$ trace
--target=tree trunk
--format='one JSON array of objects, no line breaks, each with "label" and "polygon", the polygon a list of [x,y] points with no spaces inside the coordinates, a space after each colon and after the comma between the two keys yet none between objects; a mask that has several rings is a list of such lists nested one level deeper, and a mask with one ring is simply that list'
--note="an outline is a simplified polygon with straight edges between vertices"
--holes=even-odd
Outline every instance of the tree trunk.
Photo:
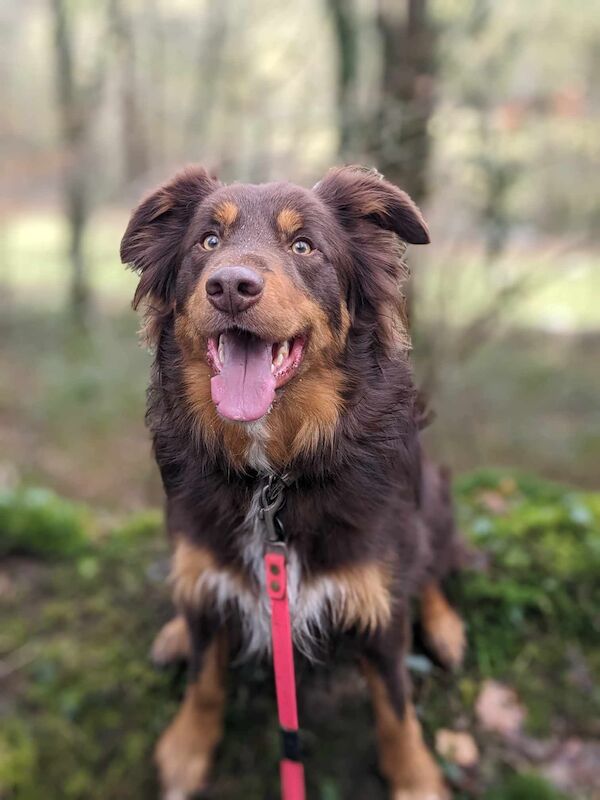
[{"label": "tree trunk", "polygon": [[343,161],[356,159],[357,144],[359,140],[361,123],[357,111],[357,100],[356,85],[358,74],[357,34],[354,3],[350,0],[329,0],[329,8],[332,18],[337,44],[337,105],[339,140],[338,151]]},{"label": "tree trunk", "polygon": [[377,18],[382,50],[382,72],[379,109],[375,116],[371,137],[372,145],[371,149],[378,166],[388,179],[401,186],[418,202],[422,202],[427,192],[427,168],[430,149],[428,126],[433,104],[434,74],[435,61],[434,54],[435,37],[427,15],[427,0],[406,0],[405,4],[394,0],[380,0]]},{"label": "tree trunk", "polygon": [[75,170],[67,177],[66,196],[70,233],[69,256],[71,265],[70,307],[74,322],[78,328],[86,328],[89,315],[91,300],[84,249],[84,237],[88,216],[88,211],[85,186],[80,170]]},{"label": "tree trunk", "polygon": [[196,79],[190,105],[190,112],[186,125],[187,138],[192,148],[202,153],[206,148],[210,130],[210,125],[224,64],[223,59],[229,34],[229,21],[232,5],[226,0],[221,0],[217,3],[209,3],[205,11],[203,31],[199,46]]},{"label": "tree trunk", "polygon": [[75,324],[82,329],[87,325],[90,307],[90,292],[83,244],[86,225],[88,220],[87,183],[85,171],[85,139],[84,110],[78,99],[74,76],[73,49],[65,0],[52,0],[57,89],[62,141],[65,154],[64,188],[66,213],[69,226],[69,254],[71,270],[70,283],[70,310]]},{"label": "tree trunk", "polygon": [[130,19],[124,10],[121,0],[110,0],[109,9],[119,68],[119,85],[123,150],[124,177],[127,184],[132,183],[147,172],[149,168],[149,153],[144,133],[145,127],[143,123],[139,102],[139,95],[136,71],[135,43]]}]

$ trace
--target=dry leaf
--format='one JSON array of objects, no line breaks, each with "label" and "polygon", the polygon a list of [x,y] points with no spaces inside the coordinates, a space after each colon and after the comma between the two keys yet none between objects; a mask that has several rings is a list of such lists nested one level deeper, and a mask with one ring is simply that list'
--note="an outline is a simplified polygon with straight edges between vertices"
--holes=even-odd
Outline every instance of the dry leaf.
[{"label": "dry leaf", "polygon": [[[582,740],[572,737],[564,742],[559,751],[554,757],[542,770],[542,774],[558,788],[570,796],[579,795],[579,791],[596,789],[598,786],[600,770],[600,746],[599,742]],[[594,793],[589,796],[596,798]]]},{"label": "dry leaf", "polygon": [[444,759],[460,766],[468,768],[477,765],[479,758],[479,754],[477,746],[473,738],[469,733],[463,732],[458,732],[446,729],[441,729],[436,732],[435,741],[435,746],[437,751]]},{"label": "dry leaf", "polygon": [[487,490],[480,493],[478,499],[485,509],[496,515],[502,515],[506,513],[508,506],[506,498],[498,492],[490,490]]},{"label": "dry leaf", "polygon": [[477,700],[475,709],[479,721],[483,728],[499,733],[505,736],[511,736],[520,732],[527,712],[521,704],[515,691],[511,688],[492,680],[485,680]]}]

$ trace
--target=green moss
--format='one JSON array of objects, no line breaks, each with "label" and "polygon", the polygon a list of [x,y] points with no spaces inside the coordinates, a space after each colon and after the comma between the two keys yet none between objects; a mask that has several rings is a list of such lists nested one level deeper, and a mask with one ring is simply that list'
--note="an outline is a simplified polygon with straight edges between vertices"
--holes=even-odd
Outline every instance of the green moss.
[{"label": "green moss", "polygon": [[597,612],[600,602],[600,585],[596,579],[600,569],[600,494],[578,492],[528,476],[498,471],[482,471],[457,482],[457,495],[462,525],[472,543],[485,554],[488,563],[486,569],[461,576],[456,593],[458,604],[468,610],[470,658],[479,675],[505,678],[515,683],[528,701],[530,730],[539,732],[548,730],[554,716],[566,716],[572,723],[585,729],[592,709],[600,713],[600,692],[591,688],[586,693],[572,683],[573,663],[594,674],[598,666],[595,654],[600,643],[600,622]]},{"label": "green moss", "polygon": [[112,532],[113,537],[122,541],[132,542],[138,539],[147,539],[155,536],[163,530],[164,526],[163,515],[159,510],[152,509],[133,515]]},{"label": "green moss", "polygon": [[567,800],[566,796],[556,790],[546,781],[541,777],[533,773],[521,773],[512,775],[500,786],[490,791],[487,795],[487,800]]},{"label": "green moss", "polygon": [[10,787],[14,790],[24,790],[29,780],[29,776],[36,770],[37,751],[26,724],[18,719],[12,718],[3,723],[0,733],[0,789]]},{"label": "green moss", "polygon": [[[0,796],[18,800],[34,800],[42,795],[49,800],[115,800],[156,796],[157,792],[151,762],[154,742],[176,708],[181,685],[180,677],[155,671],[146,657],[152,637],[169,611],[165,588],[151,576],[154,566],[166,557],[166,543],[160,538],[136,538],[136,546],[116,552],[109,547],[110,536],[90,546],[83,563],[94,562],[94,570],[81,569],[82,560],[69,559],[44,568],[33,581],[26,569],[22,576],[16,567],[14,598],[1,604],[2,618],[21,613],[27,621],[26,642],[34,655],[19,672],[18,688],[5,699],[4,710],[8,725],[0,740]],[[11,651],[24,644],[23,630],[8,630],[3,638],[3,649]]]},{"label": "green moss", "polygon": [[0,556],[10,554],[31,555],[45,558],[54,557],[72,556],[82,551],[88,543],[89,519],[82,508],[59,497],[49,490],[37,488],[20,488],[16,490],[0,490]]}]

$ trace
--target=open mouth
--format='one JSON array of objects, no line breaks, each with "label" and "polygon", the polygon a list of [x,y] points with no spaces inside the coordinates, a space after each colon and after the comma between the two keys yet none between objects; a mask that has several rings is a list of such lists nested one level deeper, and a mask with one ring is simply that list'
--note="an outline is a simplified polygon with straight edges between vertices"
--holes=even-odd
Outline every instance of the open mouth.
[{"label": "open mouth", "polygon": [[239,330],[230,330],[208,339],[207,358],[216,374],[211,378],[211,396],[220,414],[227,419],[248,422],[260,419],[268,412],[275,398],[275,392],[292,378],[298,369],[302,360],[306,339],[302,336],[297,336],[282,342],[269,342],[247,332]]}]

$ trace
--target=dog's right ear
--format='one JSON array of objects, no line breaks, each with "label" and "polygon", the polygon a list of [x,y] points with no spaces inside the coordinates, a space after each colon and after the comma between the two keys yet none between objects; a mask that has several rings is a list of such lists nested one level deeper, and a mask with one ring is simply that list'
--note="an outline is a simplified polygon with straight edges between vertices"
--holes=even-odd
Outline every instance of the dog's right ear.
[{"label": "dog's right ear", "polygon": [[133,307],[137,308],[141,301],[147,297],[164,309],[173,304],[177,272],[181,258],[180,248],[187,227],[199,203],[220,185],[203,168],[195,166],[184,170],[145,199],[134,211],[121,242],[120,253],[122,263],[127,264],[141,276],[133,301]]}]

